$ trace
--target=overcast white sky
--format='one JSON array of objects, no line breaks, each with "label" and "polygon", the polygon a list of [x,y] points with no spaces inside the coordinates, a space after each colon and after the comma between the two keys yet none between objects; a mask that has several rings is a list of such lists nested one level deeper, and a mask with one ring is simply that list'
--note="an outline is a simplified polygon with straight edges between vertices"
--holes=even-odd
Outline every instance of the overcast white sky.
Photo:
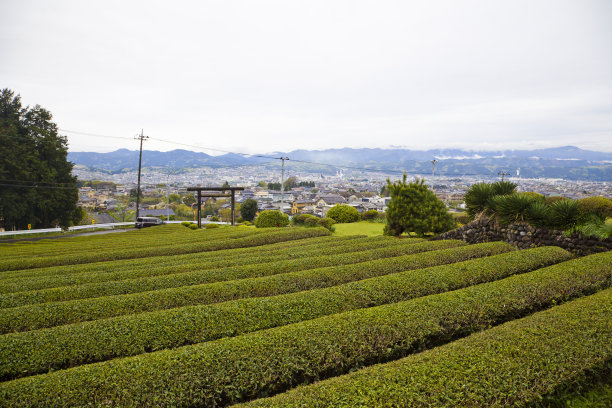
[{"label": "overcast white sky", "polygon": [[[1,0],[0,5],[0,85],[21,94],[23,104],[39,104],[51,111],[60,129],[132,138],[143,127],[146,134],[175,144],[147,141],[144,148],[162,150],[185,148],[181,143],[249,153],[337,147],[401,147],[416,148],[460,147],[475,150],[503,148],[532,148],[570,145],[612,152],[612,0],[405,1],[319,0],[297,1],[85,1]],[[137,149],[137,142],[67,133],[71,151],[110,151],[121,147]]]}]

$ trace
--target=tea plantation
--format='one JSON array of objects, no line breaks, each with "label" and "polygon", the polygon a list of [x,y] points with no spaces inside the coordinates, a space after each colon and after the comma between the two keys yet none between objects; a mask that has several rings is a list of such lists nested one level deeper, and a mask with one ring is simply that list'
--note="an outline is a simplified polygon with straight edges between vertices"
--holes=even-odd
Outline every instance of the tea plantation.
[{"label": "tea plantation", "polygon": [[612,251],[578,258],[555,246],[516,250],[504,241],[469,245],[461,241],[333,235],[324,228],[268,228],[232,227],[202,230],[169,225],[116,234],[0,244],[0,407],[128,406],[133,407],[222,407],[234,405],[260,407],[452,407],[563,406],[588,392],[590,400],[609,398],[612,359]]}]

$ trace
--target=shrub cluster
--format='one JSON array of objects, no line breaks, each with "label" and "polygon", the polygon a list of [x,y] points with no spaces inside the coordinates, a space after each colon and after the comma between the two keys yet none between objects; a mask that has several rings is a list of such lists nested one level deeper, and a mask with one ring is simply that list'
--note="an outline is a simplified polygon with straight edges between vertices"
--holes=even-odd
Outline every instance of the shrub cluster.
[{"label": "shrub cluster", "polygon": [[602,197],[594,197],[578,200],[561,199],[555,200],[547,200],[544,196],[532,192],[516,193],[514,184],[506,182],[503,186],[500,182],[492,184],[482,183],[472,185],[466,193],[465,199],[469,214],[473,217],[478,214],[483,213],[494,217],[503,225],[520,222],[526,222],[537,227],[543,227],[570,232],[581,231],[586,235],[593,235],[603,238],[607,237],[606,229],[602,228],[606,219],[612,212],[612,200]]},{"label": "shrub cluster", "polygon": [[[256,247],[250,247],[165,257],[141,258],[130,260],[112,261],[94,264],[67,265],[63,267],[43,268],[10,272],[0,275],[0,293],[13,293],[65,286],[121,280],[230,267],[278,261],[290,258],[295,259],[316,255],[326,255],[378,248],[395,243],[395,240],[383,240],[378,237],[359,237],[355,236],[339,237],[324,236],[290,241]],[[419,242],[418,238],[410,242]]]},{"label": "shrub cluster", "polygon": [[328,210],[326,216],[331,219],[338,223],[349,223],[356,222],[360,220],[360,215],[357,209],[351,206],[344,204],[337,204]]},{"label": "shrub cluster", "polygon": [[389,363],[367,368],[354,373],[296,389],[272,398],[263,399],[242,405],[242,407],[282,407],[315,406],[352,407],[363,406],[389,407],[402,406],[462,407],[475,406],[499,407],[518,406],[567,406],[567,399],[557,400],[551,391],[580,383],[586,385],[598,377],[609,378],[609,357],[612,353],[610,338],[609,306],[612,302],[612,290],[606,290],[599,293],[475,334],[464,339]]},{"label": "shrub cluster", "polygon": [[0,293],[7,293],[84,283],[126,279],[147,276],[151,276],[183,272],[198,269],[206,269],[264,262],[269,259],[261,259],[262,254],[271,258],[282,256],[299,255],[311,251],[323,251],[326,255],[328,249],[348,245],[361,245],[368,249],[367,243],[371,244],[373,248],[384,246],[386,241],[391,242],[392,238],[383,242],[382,237],[347,236],[343,237],[327,236],[320,236],[306,239],[284,241],[255,247],[250,247],[168,256],[160,256],[94,263],[39,268],[4,272],[0,274]]},{"label": "shrub cluster", "polygon": [[321,226],[331,231],[335,231],[332,226],[336,222],[332,219],[327,217],[321,218],[308,214],[299,214],[292,217],[291,221],[292,225],[299,226],[303,226],[312,227]]},{"label": "shrub cluster", "polygon": [[379,218],[383,215],[376,210],[372,209],[366,211],[361,214],[361,219],[366,221],[370,221],[375,220]]},{"label": "shrub cluster", "polygon": [[[515,274],[523,273],[568,259],[570,254],[555,246],[497,255],[453,264],[403,272],[322,289],[318,289],[267,298],[253,298],[207,306],[203,305],[140,315],[135,315],[43,330],[0,336],[0,360],[7,364],[0,368],[0,379],[45,372],[51,368],[58,369],[103,359],[139,354],[144,350],[154,351],[207,341],[315,318],[344,311],[396,302],[499,279]],[[244,296],[255,294],[260,295],[263,288],[293,285],[302,289],[311,287],[312,279],[330,273],[326,270],[319,272],[295,273],[276,279],[245,280],[237,283],[242,284]],[[229,285],[216,285],[219,299],[223,288],[227,289]]]},{"label": "shrub cluster", "polygon": [[218,233],[226,239],[218,239],[219,235],[212,235],[207,239],[197,242],[178,244],[154,245],[150,241],[147,247],[134,248],[128,244],[128,248],[103,251],[96,250],[91,252],[75,251],[71,254],[57,256],[31,257],[0,261],[0,270],[12,270],[50,266],[136,258],[142,258],[152,256],[181,254],[261,245],[294,239],[300,239],[314,236],[331,234],[328,230],[321,228],[306,229],[283,231],[271,231],[263,232],[248,228],[229,228],[230,233],[224,233],[225,229],[220,229]]},{"label": "shrub cluster", "polygon": [[279,211],[271,210],[264,210],[259,214],[255,220],[255,224],[256,228],[286,227],[290,224],[289,219],[287,215]]},{"label": "shrub cluster", "polygon": [[[169,273],[159,274],[160,271],[150,270],[143,277],[99,282],[94,275],[90,277],[93,282],[79,285],[72,285],[38,290],[8,293],[0,298],[0,308],[10,308],[39,303],[64,301],[114,295],[127,294],[213,282],[269,275],[312,268],[325,265],[335,265],[335,262],[346,263],[353,263],[382,257],[379,247],[388,252],[388,256],[395,256],[411,252],[404,247],[410,248],[417,240],[386,242],[381,240],[368,245],[371,240],[346,245],[329,249],[320,248],[317,257],[307,256],[310,251],[303,252],[296,250],[297,259],[286,259],[292,251],[285,251],[273,262],[271,256],[265,257],[251,258],[252,264],[241,264],[220,269],[207,264],[191,265],[187,271],[176,268]],[[461,241],[452,240],[437,244],[423,243],[415,248],[413,253],[436,249],[466,245]],[[346,249],[338,254],[339,248]],[[356,254],[350,252],[362,251]]]},{"label": "shrub cluster", "polygon": [[[96,405],[140,406],[222,406],[284,391],[293,386],[310,382],[329,376],[344,374],[361,366],[395,359],[533,312],[559,302],[609,286],[612,272],[612,253],[602,253],[565,262],[536,271],[472,287],[397,303],[352,311],[230,338],[79,367],[0,383],[0,395],[7,406],[73,406]],[[434,385],[441,387],[440,392],[450,392],[453,388],[445,379],[449,373],[464,373],[478,379],[479,389],[495,393],[503,380],[517,379],[528,387],[531,382],[522,380],[526,374],[530,379],[561,378],[555,367],[563,367],[568,377],[575,374],[576,362],[589,369],[605,362],[612,353],[608,320],[612,293],[608,290],[594,301],[555,309],[527,320],[512,323],[497,330],[489,331],[450,346],[454,360],[442,351],[442,355],[429,361],[445,364],[449,360],[448,371],[432,384],[420,389],[431,390]],[[489,367],[493,362],[506,365],[504,370],[487,370],[477,374],[460,368],[462,363]],[[423,370],[421,375],[410,375],[420,380],[430,378],[435,370]],[[515,389],[504,385],[513,396],[525,395],[523,388]],[[475,392],[466,393],[459,380],[460,395],[474,399]],[[465,344],[481,337],[486,337],[469,350]],[[497,375],[494,387],[481,379]],[[526,371],[511,369],[517,361]],[[365,393],[353,390],[351,396],[355,398]],[[532,369],[535,358],[542,369]],[[415,358],[427,358],[428,354],[421,354]],[[404,369],[421,365],[407,364]],[[393,386],[396,382],[391,381],[385,387]]]},{"label": "shrub cluster", "polygon": [[[210,303],[250,296],[266,296],[339,284],[354,280],[406,270],[436,265],[509,251],[513,248],[507,244],[495,243],[475,245],[469,248],[454,248],[466,245],[460,241],[438,241],[394,246],[325,258],[311,258],[294,262],[289,261],[279,262],[275,265],[264,264],[225,270],[198,273],[198,281],[242,279],[214,285],[196,285],[183,287],[186,278],[170,276],[161,284],[175,285],[173,289],[151,290],[152,286],[143,283],[135,288],[141,292],[122,296],[104,296],[98,291],[98,297],[27,305],[5,309],[0,317],[0,333],[28,330],[108,317],[195,304]],[[4,303],[30,300],[36,293],[29,298],[27,292],[3,299]],[[69,287],[63,291],[47,291],[48,296],[74,296]],[[125,291],[129,282],[122,286],[120,281],[118,286],[109,286],[116,291]],[[265,280],[244,280],[263,276],[270,276]],[[426,251],[431,251],[421,255],[407,255]]]}]

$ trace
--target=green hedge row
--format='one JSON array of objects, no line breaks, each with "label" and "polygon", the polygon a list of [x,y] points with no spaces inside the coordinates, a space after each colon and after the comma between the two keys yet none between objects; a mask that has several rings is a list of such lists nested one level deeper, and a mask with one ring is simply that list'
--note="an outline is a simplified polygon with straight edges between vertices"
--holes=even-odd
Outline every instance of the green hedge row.
[{"label": "green hedge row", "polygon": [[316,247],[330,248],[339,245],[344,245],[347,241],[356,242],[362,242],[367,239],[373,240],[380,237],[349,236],[343,237],[338,237],[333,236],[322,236],[297,240],[284,241],[255,247],[249,247],[173,255],[154,256],[145,258],[126,259],[114,261],[106,261],[60,266],[45,267],[33,269],[6,271],[0,274],[0,282],[10,282],[14,279],[27,278],[34,278],[61,275],[107,272],[126,269],[135,271],[149,268],[153,265],[160,266],[179,266],[185,264],[218,260],[236,260],[242,257],[251,257],[257,254],[269,254],[290,249],[298,250]]},{"label": "green hedge row", "polygon": [[251,246],[257,246],[282,241],[324,235],[331,235],[329,231],[323,228],[289,228],[285,229],[263,230],[243,237],[173,245],[160,246],[153,242],[146,248],[126,249],[101,252],[94,251],[85,253],[81,252],[70,255],[43,257],[28,257],[12,260],[0,260],[0,270],[14,270],[59,265],[74,264],[134,258],[141,258],[160,255],[172,255],[205,251],[211,251]]},{"label": "green hedge row", "polygon": [[[502,278],[515,274],[523,273],[568,259],[571,254],[557,247],[544,247],[519,252],[517,251],[453,264],[403,272],[322,289],[311,290],[268,298],[254,298],[216,304],[182,308],[110,319],[0,336],[0,361],[6,362],[0,369],[0,379],[8,379],[106,359],[192,344],[288,324],[354,309],[396,302]],[[284,287],[282,282],[269,284],[269,279],[262,279],[257,287],[257,280],[250,280],[240,295],[247,296],[251,293],[260,294],[263,288]],[[284,281],[294,285],[300,274],[288,274],[295,276]]]},{"label": "green hedge row", "polygon": [[[157,276],[219,268],[233,267],[292,259],[329,254],[334,254],[360,251],[398,244],[403,241],[410,242],[422,242],[418,240],[395,240],[391,241],[375,240],[367,238],[333,241],[328,240],[299,247],[295,246],[283,247],[273,250],[256,251],[257,247],[251,247],[249,252],[234,253],[228,256],[204,257],[200,254],[186,255],[179,255],[183,258],[172,263],[164,260],[156,261],[149,261],[138,266],[123,266],[121,261],[108,262],[103,271],[74,272],[70,273],[65,272],[74,265],[64,267],[56,267],[55,275],[15,277],[9,280],[0,280],[0,293],[11,293],[45,289],[71,285],[80,285],[95,282],[99,283],[111,281]],[[295,240],[296,243],[302,240]]]},{"label": "green hedge row", "polygon": [[201,241],[212,240],[222,235],[235,237],[251,235],[258,232],[252,229],[238,228],[226,228],[213,232],[186,233],[184,227],[182,230],[178,229],[174,233],[160,235],[154,233],[153,229],[148,229],[146,233],[136,232],[125,232],[100,239],[95,236],[91,237],[81,237],[57,239],[51,244],[44,241],[31,242],[29,245],[13,246],[11,248],[1,247],[0,252],[4,258],[10,259],[24,255],[37,256],[51,256],[62,255],[80,250],[106,250],[115,248],[117,244],[128,244],[134,247],[148,247],[152,242],[163,244],[168,242],[183,243],[193,242],[194,240]]},{"label": "green hedge row", "polygon": [[[511,319],[515,319],[552,304],[609,286],[612,273],[612,253],[603,253],[565,262],[533,272],[450,292],[387,305],[352,311],[235,337],[137,356],[86,365],[56,372],[0,383],[0,400],[7,406],[205,406],[221,406],[281,392],[293,386],[344,373],[362,366],[399,358]],[[567,357],[556,344],[572,345],[572,350],[587,348],[597,360],[608,359],[611,352],[609,316],[611,299],[609,294],[601,302],[586,309],[583,304],[571,310],[570,318],[564,319],[556,313],[545,314],[553,317],[526,330],[514,330],[508,353],[475,346],[472,354],[482,353],[482,360],[501,358],[510,363],[525,353],[532,359],[542,358],[532,349],[545,345],[548,352],[539,362],[545,371],[554,372],[554,367],[543,367],[551,355],[567,364]],[[529,338],[529,330],[546,334],[523,349],[516,346],[522,338]],[[487,381],[488,376],[478,377],[484,390],[501,387],[497,380]],[[568,365],[575,371],[575,360],[570,357]],[[521,378],[526,374],[512,370],[512,375]],[[442,375],[437,387],[447,387]],[[456,356],[469,363],[459,350]],[[529,370],[529,375],[538,375],[539,370]],[[578,343],[573,337],[582,330]],[[491,343],[500,337],[490,336]],[[466,396],[474,394],[463,390]],[[546,338],[557,340],[551,343]]]},{"label": "green hedge row", "polygon": [[461,241],[446,241],[440,245],[435,242],[423,242],[414,244],[409,240],[397,240],[391,245],[367,251],[344,253],[325,256],[314,256],[296,259],[231,267],[220,269],[197,268],[193,271],[122,280],[52,288],[39,290],[4,294],[0,300],[0,308],[16,307],[29,304],[71,300],[134,293],[208,283],[215,281],[238,279],[242,277],[256,277],[328,266],[355,263],[386,257],[398,256],[403,254],[423,252],[439,248],[446,248],[467,245]]},{"label": "green hedge row", "polygon": [[[138,293],[130,295],[99,297],[69,301],[44,303],[4,309],[0,315],[0,333],[30,330],[84,321],[156,310],[173,308],[191,305],[224,301],[253,296],[261,297],[341,284],[355,280],[407,270],[443,264],[500,253],[507,252],[513,249],[509,244],[501,243],[480,244],[469,247],[463,246],[452,248],[465,243],[458,241],[437,241],[434,247],[429,242],[403,247],[382,249],[364,252],[364,255],[378,256],[377,251],[381,251],[401,253],[431,251],[426,253],[386,258],[353,264],[312,269],[268,276],[277,271],[264,268],[257,270],[255,275],[250,276],[240,269],[235,270],[233,276],[229,274],[227,269],[221,274],[217,271],[209,271],[210,276],[219,279],[243,278],[236,280]],[[354,254],[345,255],[347,262],[351,261]],[[450,248],[451,249],[433,251],[437,248]],[[268,275],[264,280],[262,274]]]},{"label": "green hedge row", "polygon": [[[366,368],[357,372],[293,390],[275,397],[255,401],[239,406],[248,407],[389,407],[408,406],[453,407],[568,406],[565,400],[555,403],[545,397],[555,389],[602,376],[609,375],[612,355],[612,327],[610,323],[612,299],[612,289],[601,292],[482,332],[440,347],[393,362]],[[587,405],[601,407],[606,405]]]}]

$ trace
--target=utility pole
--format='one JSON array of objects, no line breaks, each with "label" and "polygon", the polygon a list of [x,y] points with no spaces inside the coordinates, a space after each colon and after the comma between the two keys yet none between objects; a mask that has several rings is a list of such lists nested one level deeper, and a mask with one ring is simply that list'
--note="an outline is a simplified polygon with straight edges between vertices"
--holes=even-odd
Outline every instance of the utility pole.
[{"label": "utility pole", "polygon": [[284,213],[283,209],[284,201],[284,170],[285,160],[291,160],[287,157],[282,157],[278,158],[282,161],[282,165],[281,182],[281,196],[280,209],[281,213]]},{"label": "utility pole", "polygon": [[435,166],[438,161],[438,160],[434,158],[435,159],[431,160],[432,166],[432,179],[433,179],[435,171]]},{"label": "utility pole", "polygon": [[167,186],[167,222],[169,222],[170,213],[169,200],[169,180],[170,174],[168,174],[167,179],[166,188]]},{"label": "utility pole", "polygon": [[497,174],[501,176],[501,180],[503,183],[504,179],[504,176],[510,175],[510,173],[506,172],[503,169]]},{"label": "utility pole", "polygon": [[136,220],[139,216],[139,208],[141,189],[140,190],[141,176],[141,171],[142,151],[143,141],[149,138],[149,137],[144,135],[143,133],[143,129],[141,129],[141,134],[135,137],[135,139],[139,139],[140,141],[139,165],[138,170],[138,178],[137,191],[136,214]]}]

